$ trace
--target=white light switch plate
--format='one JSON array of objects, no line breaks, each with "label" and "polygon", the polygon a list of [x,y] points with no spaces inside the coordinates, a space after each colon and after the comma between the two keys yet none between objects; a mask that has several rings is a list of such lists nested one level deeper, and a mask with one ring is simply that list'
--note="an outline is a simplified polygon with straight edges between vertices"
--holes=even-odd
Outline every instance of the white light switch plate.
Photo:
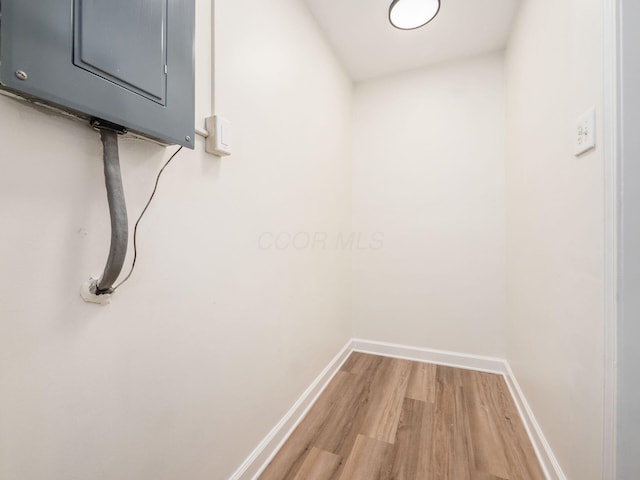
[{"label": "white light switch plate", "polygon": [[578,156],[596,147],[596,123],[595,108],[592,108],[578,119],[576,124],[575,139],[575,155]]},{"label": "white light switch plate", "polygon": [[216,115],[205,119],[206,130],[210,133],[205,142],[205,148],[206,152],[221,157],[231,155],[232,141],[232,127],[229,121]]}]

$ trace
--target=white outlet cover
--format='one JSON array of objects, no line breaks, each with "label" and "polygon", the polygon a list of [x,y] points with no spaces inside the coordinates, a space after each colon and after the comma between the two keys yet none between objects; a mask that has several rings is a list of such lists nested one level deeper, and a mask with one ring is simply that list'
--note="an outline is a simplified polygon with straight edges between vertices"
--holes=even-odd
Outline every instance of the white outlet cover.
[{"label": "white outlet cover", "polygon": [[577,120],[575,134],[575,155],[578,156],[596,147],[596,121],[595,108],[591,108]]}]

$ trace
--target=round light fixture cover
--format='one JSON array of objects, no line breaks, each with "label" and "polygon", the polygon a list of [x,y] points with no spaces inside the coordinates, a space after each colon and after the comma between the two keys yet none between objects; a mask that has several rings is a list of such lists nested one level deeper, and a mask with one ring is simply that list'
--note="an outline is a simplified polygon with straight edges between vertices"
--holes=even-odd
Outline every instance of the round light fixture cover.
[{"label": "round light fixture cover", "polygon": [[425,25],[435,18],[440,9],[440,0],[393,0],[389,9],[389,21],[396,28],[404,30],[411,30],[419,28]]}]

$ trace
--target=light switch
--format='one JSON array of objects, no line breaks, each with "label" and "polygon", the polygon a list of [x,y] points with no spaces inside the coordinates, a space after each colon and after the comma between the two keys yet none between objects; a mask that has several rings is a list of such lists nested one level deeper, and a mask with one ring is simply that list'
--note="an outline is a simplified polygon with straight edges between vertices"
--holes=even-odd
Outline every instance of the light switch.
[{"label": "light switch", "polygon": [[217,115],[212,117],[208,117],[205,121],[206,128],[209,133],[209,135],[206,141],[206,152],[221,157],[231,155],[232,141],[232,129],[231,122]]},{"label": "light switch", "polygon": [[596,123],[595,108],[592,108],[578,119],[576,124],[575,139],[575,155],[578,156],[596,147]]}]

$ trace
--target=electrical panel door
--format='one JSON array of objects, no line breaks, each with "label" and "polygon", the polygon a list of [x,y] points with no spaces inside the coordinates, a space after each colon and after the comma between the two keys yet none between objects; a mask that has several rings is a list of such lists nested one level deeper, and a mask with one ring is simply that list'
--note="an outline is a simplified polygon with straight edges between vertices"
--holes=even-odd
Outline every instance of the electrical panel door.
[{"label": "electrical panel door", "polygon": [[194,0],[1,0],[0,47],[0,82],[4,88],[23,96],[61,107],[81,116],[100,118],[164,143],[175,143],[194,148],[194,35],[195,9]]},{"label": "electrical panel door", "polygon": [[[123,87],[161,104],[165,104],[167,54],[166,45],[167,0],[75,0],[74,21],[74,64]],[[131,48],[133,40],[135,47]]]}]

